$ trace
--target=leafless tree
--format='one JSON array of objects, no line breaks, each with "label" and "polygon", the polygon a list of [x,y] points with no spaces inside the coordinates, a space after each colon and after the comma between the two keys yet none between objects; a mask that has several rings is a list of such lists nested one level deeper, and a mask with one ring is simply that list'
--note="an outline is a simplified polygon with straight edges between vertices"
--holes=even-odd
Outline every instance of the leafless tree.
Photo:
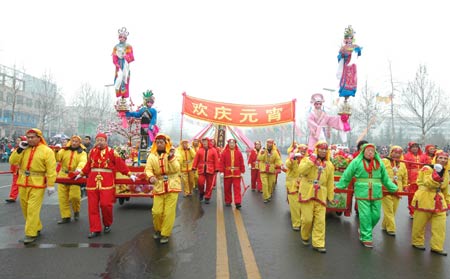
[{"label": "leafless tree", "polygon": [[423,145],[426,141],[426,137],[433,128],[438,127],[450,119],[450,115],[446,106],[447,102],[444,102],[444,92],[433,83],[429,78],[426,66],[420,65],[416,73],[414,80],[408,82],[407,87],[403,89],[401,94],[402,110],[397,111],[398,117],[410,126],[419,128],[421,132],[421,142]]},{"label": "leafless tree", "polygon": [[53,79],[52,75],[49,71],[45,71],[38,82],[36,90],[37,90],[36,106],[38,110],[39,117],[38,128],[44,131],[47,129],[47,125],[52,121],[60,117],[64,112],[64,107],[65,103],[63,98],[59,91],[57,86]]},{"label": "leafless tree", "polygon": [[390,77],[389,81],[390,85],[390,95],[391,99],[390,108],[391,121],[390,138],[390,144],[393,145],[396,139],[395,136],[396,131],[395,130],[395,123],[394,118],[395,120],[394,102],[394,98],[398,90],[396,86],[396,83],[393,78],[392,68],[392,64],[390,60],[389,63],[389,71]]},{"label": "leafless tree", "polygon": [[23,98],[23,96],[18,96],[24,91],[24,87],[23,72],[17,70],[15,64],[13,68],[2,67],[1,72],[5,82],[7,97],[6,99],[7,105],[11,105],[11,122],[9,126],[9,137],[12,138],[15,133],[15,118],[16,106],[18,103],[18,98]]},{"label": "leafless tree", "polygon": [[365,85],[359,93],[358,101],[356,105],[353,105],[352,122],[356,124],[353,126],[358,126],[362,127],[363,131],[359,138],[365,137],[366,139],[370,139],[370,131],[376,122],[378,125],[380,122],[379,116],[383,113],[380,106],[376,100],[376,93],[369,89],[366,81]]}]

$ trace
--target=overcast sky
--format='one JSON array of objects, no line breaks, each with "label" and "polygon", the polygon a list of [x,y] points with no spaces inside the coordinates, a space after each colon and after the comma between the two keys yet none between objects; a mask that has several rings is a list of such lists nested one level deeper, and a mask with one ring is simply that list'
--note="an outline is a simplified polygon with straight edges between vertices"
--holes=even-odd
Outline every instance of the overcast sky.
[{"label": "overcast sky", "polygon": [[[338,82],[336,78],[337,54],[342,42],[345,27],[351,23],[356,32],[356,43],[364,48],[358,63],[359,87],[368,79],[368,87],[387,96],[388,61],[391,61],[395,81],[404,82],[413,79],[420,63],[428,67],[430,78],[446,92],[450,92],[449,64],[450,54],[448,9],[444,7],[444,1],[289,1],[285,0],[269,1],[230,0],[226,1],[202,0],[148,1],[89,1],[23,0],[19,1],[2,1],[1,10],[0,64],[22,68],[29,74],[40,77],[44,71],[51,71],[56,82],[65,96],[72,96],[84,81],[103,91],[105,84],[113,84],[114,69],[111,56],[113,46],[118,42],[117,30],[124,25],[129,31],[128,43],[133,45],[135,60],[131,65],[130,89],[132,98],[139,103],[144,90],[151,89],[155,92],[158,108],[162,111],[181,110],[181,93],[185,91],[192,96],[223,102],[257,104],[276,103],[297,99],[298,107],[307,107],[312,93],[319,92],[324,88],[338,88]],[[337,97],[336,93],[326,93],[327,104]]]}]

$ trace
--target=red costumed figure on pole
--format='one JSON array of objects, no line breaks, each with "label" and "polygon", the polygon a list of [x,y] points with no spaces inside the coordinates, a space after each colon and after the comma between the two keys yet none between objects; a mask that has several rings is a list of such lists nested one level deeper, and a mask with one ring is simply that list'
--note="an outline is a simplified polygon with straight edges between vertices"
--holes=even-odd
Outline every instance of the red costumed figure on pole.
[{"label": "red costumed figure on pole", "polygon": [[113,206],[115,202],[115,173],[119,172],[130,177],[135,182],[136,176],[131,174],[125,162],[115,150],[107,145],[107,136],[103,133],[98,133],[95,139],[95,147],[90,151],[87,163],[81,171],[75,178],[75,180],[80,178],[85,175],[88,176],[86,186],[88,201],[88,207],[90,230],[88,238],[96,237],[100,235],[103,221],[104,229],[104,233],[110,233],[113,220]]},{"label": "red costumed figure on pole", "polygon": [[233,197],[232,191],[234,194],[234,202],[237,209],[241,208],[241,177],[244,172],[245,174],[245,166],[243,157],[241,151],[236,146],[236,140],[232,139],[229,139],[227,144],[222,152],[221,157],[221,170],[224,175],[224,185],[225,205],[230,206],[232,202]]},{"label": "red costumed figure on pole", "polygon": [[192,170],[198,170],[198,187],[200,202],[205,198],[205,203],[208,204],[211,198],[213,183],[214,185],[214,178],[219,170],[220,166],[219,156],[216,150],[213,146],[209,138],[203,138],[199,150],[198,150],[194,159]]}]

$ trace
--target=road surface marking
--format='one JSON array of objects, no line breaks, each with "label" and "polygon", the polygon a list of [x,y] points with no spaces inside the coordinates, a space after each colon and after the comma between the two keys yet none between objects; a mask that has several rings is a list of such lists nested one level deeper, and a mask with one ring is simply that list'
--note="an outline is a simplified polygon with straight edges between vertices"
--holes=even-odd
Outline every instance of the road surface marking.
[{"label": "road surface marking", "polygon": [[216,216],[217,220],[216,235],[217,233],[216,242],[216,278],[230,278],[229,268],[228,261],[227,244],[225,223],[224,218],[223,206],[222,195],[222,188],[219,183],[216,188],[217,194],[217,212]]},{"label": "road surface marking", "polygon": [[233,208],[234,217],[238,235],[240,245],[247,274],[247,278],[257,279],[261,277],[256,261],[251,245],[249,240],[248,235],[239,210]]}]

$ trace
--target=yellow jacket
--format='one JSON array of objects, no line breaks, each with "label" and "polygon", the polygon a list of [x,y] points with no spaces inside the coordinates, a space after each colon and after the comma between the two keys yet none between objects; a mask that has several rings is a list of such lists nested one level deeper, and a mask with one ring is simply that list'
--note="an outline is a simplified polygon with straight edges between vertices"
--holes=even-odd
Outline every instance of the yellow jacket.
[{"label": "yellow jacket", "polygon": [[414,196],[411,204],[416,210],[430,212],[445,212],[448,208],[449,196],[448,189],[449,179],[449,175],[447,169],[444,169],[443,181],[439,182],[435,181],[432,177],[434,170],[429,166],[424,166],[418,173],[417,183],[419,187]]},{"label": "yellow jacket", "polygon": [[[11,155],[8,163],[19,165],[19,176],[17,181],[17,185],[23,187],[33,187],[38,188],[53,187],[56,179],[56,164],[55,155],[52,149],[44,144],[40,143],[35,147],[28,147],[19,154],[16,149]],[[28,168],[29,159],[31,155],[33,155],[30,163]]]},{"label": "yellow jacket", "polygon": [[196,153],[192,147],[186,150],[181,146],[177,149],[176,155],[180,164],[181,172],[188,172],[192,170],[192,167],[195,156]]},{"label": "yellow jacket", "polygon": [[274,147],[269,154],[267,149],[261,149],[259,153],[258,154],[257,159],[259,162],[259,167],[260,173],[265,173],[276,174],[276,170],[281,168],[282,161],[277,149]]},{"label": "yellow jacket", "polygon": [[[299,196],[299,202],[306,202],[310,200],[315,200],[322,204],[323,206],[327,206],[327,201],[333,201],[334,197],[334,167],[332,163],[327,160],[323,162],[324,166],[319,179],[318,178],[319,170],[319,167],[314,164],[308,157],[302,159],[299,168],[299,174],[302,176],[300,181]],[[318,184],[317,191],[314,182],[318,179]]]},{"label": "yellow jacket", "polygon": [[73,172],[77,170],[81,171],[87,162],[87,153],[80,148],[79,150],[63,149],[59,150],[56,156],[56,161],[61,164],[61,169],[58,174],[57,178],[64,178],[68,177],[69,172]]},{"label": "yellow jacket", "polygon": [[[408,175],[405,163],[401,162],[398,163],[397,170],[395,174],[394,173],[394,168],[391,160],[385,158],[381,160],[384,164],[388,175],[394,183],[398,186],[398,190],[399,192],[403,191],[403,187],[408,184]],[[397,179],[395,181],[395,177],[396,175]]]},{"label": "yellow jacket", "polygon": [[288,158],[285,162],[285,165],[287,169],[286,176],[286,187],[288,194],[298,193],[299,187],[300,176],[299,174],[300,170],[299,165],[300,167],[300,161],[296,159],[292,159]]},{"label": "yellow jacket", "polygon": [[[175,155],[169,162],[167,153],[163,153],[159,155],[153,152],[148,156],[144,172],[148,178],[156,177],[158,181],[154,184],[153,193],[155,195],[160,195],[172,192],[181,192],[180,168],[180,164]],[[162,166],[160,166],[160,161],[162,161]]]}]

